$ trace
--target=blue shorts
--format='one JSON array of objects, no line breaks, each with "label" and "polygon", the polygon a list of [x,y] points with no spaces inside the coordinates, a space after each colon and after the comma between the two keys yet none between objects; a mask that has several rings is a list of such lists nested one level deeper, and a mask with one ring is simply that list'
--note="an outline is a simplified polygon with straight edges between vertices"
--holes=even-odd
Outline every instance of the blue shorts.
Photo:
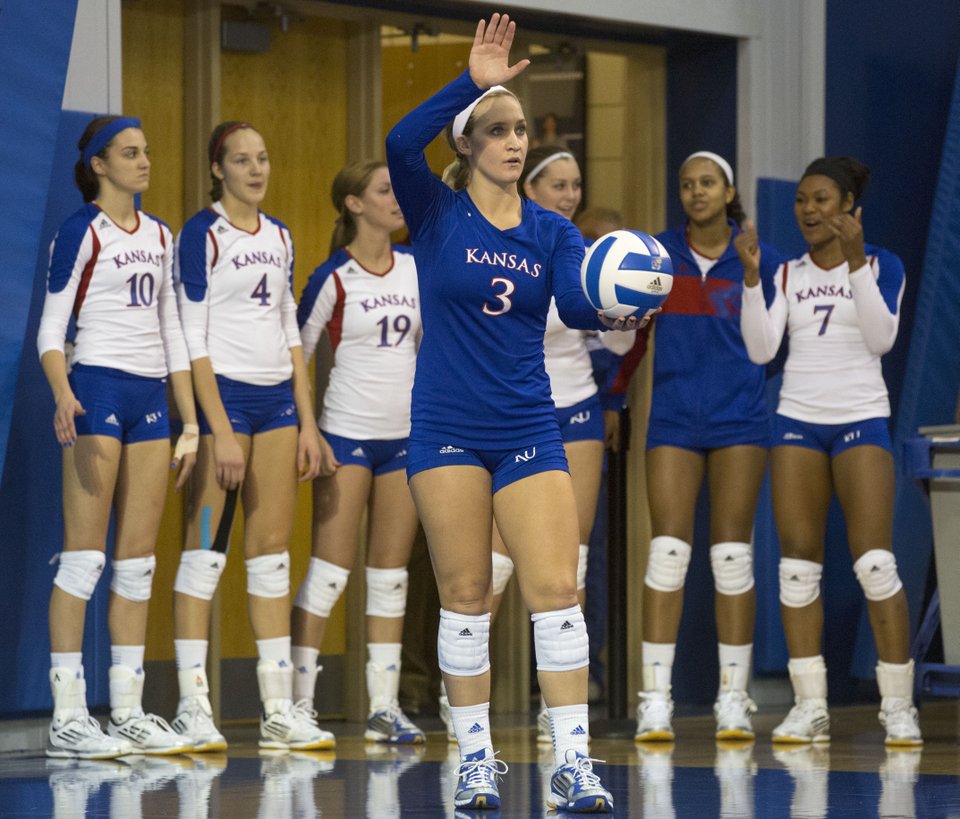
[{"label": "blue shorts", "polygon": [[770,435],[768,422],[719,425],[710,425],[701,429],[689,428],[672,424],[656,419],[651,419],[648,427],[646,449],[650,450],[660,446],[667,446],[685,449],[704,455],[713,450],[734,446],[755,446],[765,448],[770,447]]},{"label": "blue shorts", "polygon": [[112,368],[75,364],[69,376],[69,381],[74,394],[86,411],[85,415],[74,416],[77,435],[102,435],[115,438],[126,444],[171,437],[167,405],[166,378],[155,378],[136,375]]},{"label": "blue shorts", "polygon": [[483,450],[472,449],[437,441],[411,440],[408,448],[407,467],[408,480],[420,472],[443,466],[460,465],[480,466],[492,474],[492,493],[496,492],[508,485],[531,475],[553,470],[569,471],[562,440],[557,436],[513,449]]},{"label": "blue shorts", "polygon": [[595,395],[570,407],[556,409],[562,439],[564,443],[585,440],[597,440],[601,442],[605,440],[604,417],[599,395]]},{"label": "blue shorts", "polygon": [[833,458],[852,447],[868,445],[878,446],[893,454],[893,449],[889,431],[888,418],[871,418],[845,424],[812,424],[776,414],[774,424],[773,446],[801,446],[822,452]]},{"label": "blue shorts", "polygon": [[342,465],[358,465],[369,469],[376,476],[386,474],[406,467],[409,438],[389,440],[360,440],[343,437],[321,430],[321,433],[330,445],[337,460]]},{"label": "blue shorts", "polygon": [[[291,381],[284,381],[279,384],[266,386],[249,384],[217,375],[216,379],[223,405],[235,433],[251,435],[289,426],[297,426],[299,422],[293,397]],[[201,435],[210,434],[212,431],[200,407],[197,406],[198,420]]]}]

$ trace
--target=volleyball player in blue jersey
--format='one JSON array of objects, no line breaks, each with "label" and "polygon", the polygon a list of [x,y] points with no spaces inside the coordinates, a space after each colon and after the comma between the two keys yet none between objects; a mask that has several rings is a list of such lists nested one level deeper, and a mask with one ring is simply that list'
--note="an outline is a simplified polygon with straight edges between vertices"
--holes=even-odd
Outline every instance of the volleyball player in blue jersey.
[{"label": "volleyball player in blue jersey", "polygon": [[[751,539],[755,507],[767,459],[768,419],[764,396],[765,370],[750,361],[740,332],[739,315],[744,272],[735,245],[757,239],[754,231],[739,227],[744,218],[729,162],[714,153],[698,152],[686,159],[680,169],[680,196],[687,220],[677,229],[657,234],[673,260],[674,287],[657,318],[652,400],[647,441],[647,488],[653,536],[650,546],[643,594],[643,686],[637,711],[636,741],[673,740],[671,674],[683,601],[683,587],[692,549],[696,502],[705,473],[709,478],[711,526],[710,557],[714,577],[719,648],[720,684],[715,707],[717,739],[753,739],[751,713],[756,709],[747,692],[751,663],[755,601]],[[765,244],[759,273],[765,298],[771,302],[778,254]]]},{"label": "volleyball player in blue jersey", "polygon": [[[424,331],[414,382],[408,472],[412,492],[427,536],[441,600],[438,653],[461,755],[455,804],[461,808],[498,807],[497,778],[507,767],[494,757],[489,726],[490,667],[488,650],[491,566],[490,537],[493,513],[516,565],[522,592],[532,615],[540,684],[550,710],[557,763],[549,804],[572,811],[612,810],[612,799],[594,772],[587,754],[587,634],[576,596],[577,532],[576,508],[543,359],[543,335],[551,295],[567,325],[593,330],[603,326],[582,293],[578,279],[584,241],[570,221],[520,197],[517,187],[527,148],[526,122],[517,97],[497,85],[518,75],[529,62],[508,63],[516,25],[504,14],[478,24],[468,71],[401,120],[388,135],[386,148],[391,178],[411,234],[419,277]],[[422,151],[450,121],[448,135],[460,163],[450,188],[431,173]],[[608,326],[633,328],[636,319],[603,322]]]}]

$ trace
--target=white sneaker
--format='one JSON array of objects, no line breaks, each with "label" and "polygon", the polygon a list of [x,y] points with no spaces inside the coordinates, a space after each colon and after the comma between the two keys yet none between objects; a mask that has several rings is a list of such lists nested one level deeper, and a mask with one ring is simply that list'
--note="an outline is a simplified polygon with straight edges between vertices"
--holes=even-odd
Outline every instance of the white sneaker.
[{"label": "white sneaker", "polygon": [[137,715],[131,715],[123,723],[117,723],[111,718],[108,724],[107,733],[114,738],[127,740],[133,747],[133,753],[152,755],[180,754],[193,750],[193,741],[191,737],[175,732],[167,722],[157,715],[141,713]]},{"label": "white sneaker", "polygon": [[191,741],[193,753],[223,751],[227,749],[227,741],[217,728],[212,717],[212,709],[206,696],[202,695],[197,695],[181,699],[178,705],[177,714],[172,723],[173,730]]},{"label": "white sneaker", "polygon": [[367,741],[373,742],[402,745],[426,743],[425,733],[407,717],[396,703],[389,707],[373,712],[368,716],[367,725],[364,736]]},{"label": "white sneaker", "polygon": [[552,724],[548,709],[544,706],[539,712],[537,718],[537,743],[540,745],[548,745],[552,746],[553,741],[552,730]]},{"label": "white sneaker", "polygon": [[55,715],[48,732],[47,757],[66,759],[111,759],[131,753],[133,749],[129,741],[104,734],[99,722],[84,709],[76,709],[75,717],[62,720]]},{"label": "white sneaker", "polygon": [[439,697],[439,715],[445,726],[448,743],[457,744],[457,739],[450,710],[449,699],[445,693],[441,693]]},{"label": "white sneaker", "polygon": [[796,703],[782,722],[772,731],[772,742],[777,743],[801,744],[814,743],[828,743],[830,739],[830,719],[825,700],[819,699],[803,699],[797,698]]},{"label": "white sneaker", "polygon": [[756,738],[752,726],[751,715],[756,712],[757,706],[744,690],[727,690],[720,692],[713,709],[717,724],[715,736],[716,740],[752,740]]},{"label": "white sneaker", "polygon": [[900,746],[913,747],[922,745],[923,741],[918,722],[918,712],[909,698],[901,697],[884,697],[879,715],[879,720],[886,730],[885,745],[890,746]]},{"label": "white sneaker", "polygon": [[640,700],[637,707],[637,727],[635,735],[635,742],[644,742],[655,741],[672,742],[675,737],[671,723],[674,708],[672,698],[668,693],[657,691],[643,691],[639,693]]},{"label": "white sneaker", "polygon": [[309,701],[302,700],[295,704],[289,703],[284,707],[268,715],[262,715],[260,723],[261,735],[259,746],[264,749],[285,750],[307,750],[330,749],[335,747],[336,741],[333,734],[320,728],[315,721],[315,714]]}]

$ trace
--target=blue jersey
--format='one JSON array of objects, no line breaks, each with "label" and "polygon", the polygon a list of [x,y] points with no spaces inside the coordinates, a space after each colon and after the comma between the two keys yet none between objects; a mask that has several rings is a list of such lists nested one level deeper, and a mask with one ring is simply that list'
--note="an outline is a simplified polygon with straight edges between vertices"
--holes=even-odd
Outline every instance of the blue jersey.
[{"label": "blue jersey", "polygon": [[504,449],[559,434],[550,385],[544,366],[543,342],[550,297],[554,296],[565,324],[580,329],[602,328],[580,285],[580,268],[584,253],[583,239],[571,221],[524,198],[520,225],[503,231],[486,221],[465,190],[454,192],[432,173],[422,152],[450,120],[482,93],[466,72],[404,118],[388,134],[386,149],[391,180],[410,232],[420,284],[423,337],[418,356],[412,399],[412,438],[438,440],[476,448]]},{"label": "blue jersey", "polygon": [[[703,275],[688,243],[686,225],[656,235],[668,250],[673,264],[673,284],[671,292],[655,320],[655,344],[651,420],[690,431],[711,428],[732,432],[741,427],[768,423],[765,397],[765,368],[752,363],[748,357],[740,329],[743,270],[732,241],[707,274]],[[767,304],[772,303],[775,293],[773,281],[781,255],[772,247],[761,242],[761,285]],[[731,222],[735,236],[741,231]]]}]

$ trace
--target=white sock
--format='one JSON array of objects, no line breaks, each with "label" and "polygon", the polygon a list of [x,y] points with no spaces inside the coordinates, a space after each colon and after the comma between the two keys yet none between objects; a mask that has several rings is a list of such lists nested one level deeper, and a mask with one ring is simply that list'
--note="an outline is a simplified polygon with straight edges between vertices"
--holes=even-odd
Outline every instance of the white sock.
[{"label": "white sock", "polygon": [[718,648],[720,671],[720,691],[729,690],[746,691],[748,686],[752,657],[752,644],[735,645],[719,643]]},{"label": "white sock", "polygon": [[912,660],[902,664],[890,663],[878,660],[877,667],[877,678],[878,686],[882,699],[882,706],[889,703],[890,699],[913,699],[914,664]]},{"label": "white sock", "polygon": [[82,659],[82,652],[51,652],[51,668],[64,668],[74,673],[78,678],[84,677]]},{"label": "white sock", "polygon": [[125,666],[131,669],[135,672],[142,672],[145,653],[145,646],[111,645],[111,659],[113,665]]},{"label": "white sock", "polygon": [[671,689],[672,667],[675,657],[676,643],[657,643],[642,641],[643,687],[644,691],[656,691],[668,694]]},{"label": "white sock", "polygon": [[571,749],[584,756],[588,756],[589,725],[588,708],[587,704],[549,708],[553,737],[555,762],[558,766],[566,763],[566,752]]},{"label": "white sock", "polygon": [[490,705],[489,701],[481,704],[460,707],[450,706],[451,717],[458,742],[461,761],[468,755],[483,750],[487,751],[485,755],[490,758],[493,754],[489,715]]},{"label": "white sock", "polygon": [[399,670],[401,663],[402,643],[367,643],[369,661],[383,668],[388,669],[392,666]]},{"label": "white sock", "polygon": [[791,658],[788,663],[788,669],[795,696],[800,699],[812,699],[821,700],[826,704],[827,692],[827,674],[824,658],[820,655],[809,657]]},{"label": "white sock", "polygon": [[205,668],[207,658],[208,640],[198,640],[174,639],[177,671],[181,671],[198,667]]},{"label": "white sock", "polygon": [[305,699],[312,703],[315,697],[316,680],[320,669],[318,665],[319,649],[306,646],[292,646],[291,653],[293,668],[293,698],[296,703]]},{"label": "white sock", "polygon": [[291,636],[282,637],[260,640],[256,640],[258,655],[259,659],[264,660],[270,660],[276,662],[282,668],[290,668],[292,663],[291,656]]}]

